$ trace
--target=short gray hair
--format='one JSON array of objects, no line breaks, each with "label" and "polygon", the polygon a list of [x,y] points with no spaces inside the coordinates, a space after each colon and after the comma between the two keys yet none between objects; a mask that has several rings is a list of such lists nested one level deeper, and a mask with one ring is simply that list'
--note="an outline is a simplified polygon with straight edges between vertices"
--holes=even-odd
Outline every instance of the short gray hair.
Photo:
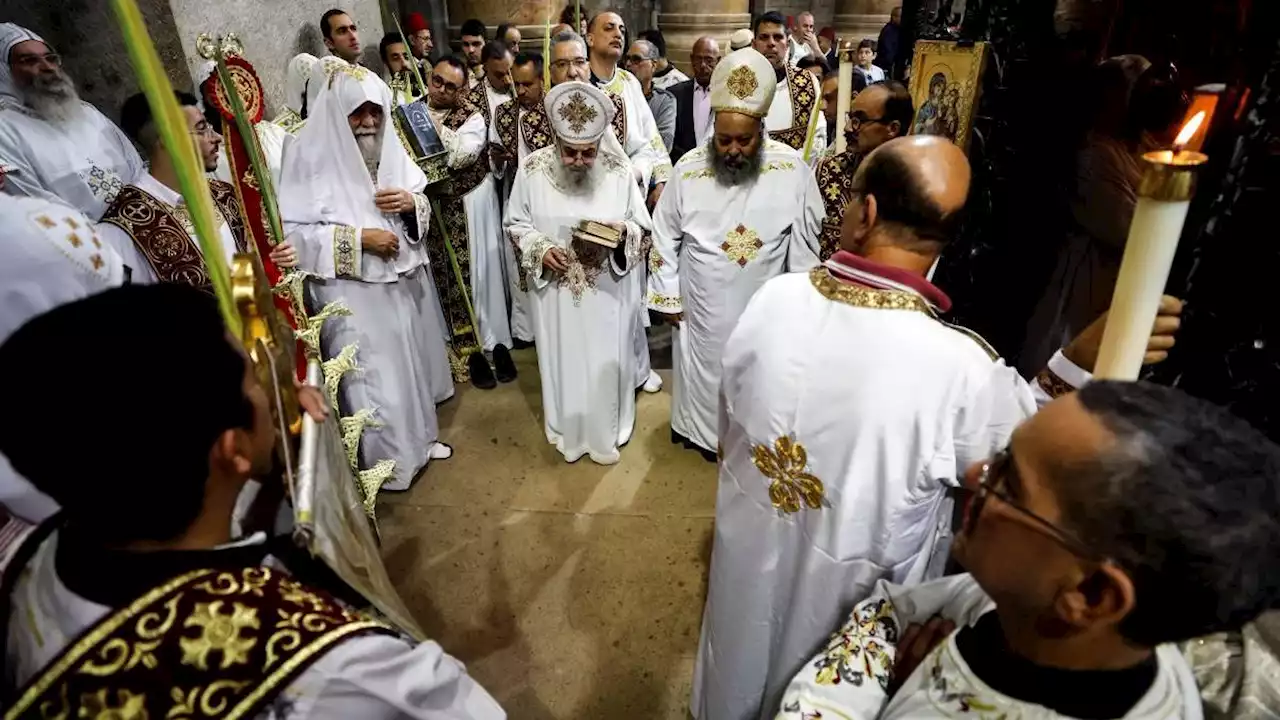
[{"label": "short gray hair", "polygon": [[[565,30],[556,34],[552,39],[548,51],[553,54],[557,45],[566,42],[575,42],[581,45],[584,55],[587,51],[587,45],[584,39],[577,33],[571,30]],[[550,63],[550,57],[545,60]]]},{"label": "short gray hair", "polygon": [[642,54],[646,60],[657,60],[660,56],[655,45],[647,40],[640,39],[635,41],[632,45],[633,48],[640,47],[644,48]]}]

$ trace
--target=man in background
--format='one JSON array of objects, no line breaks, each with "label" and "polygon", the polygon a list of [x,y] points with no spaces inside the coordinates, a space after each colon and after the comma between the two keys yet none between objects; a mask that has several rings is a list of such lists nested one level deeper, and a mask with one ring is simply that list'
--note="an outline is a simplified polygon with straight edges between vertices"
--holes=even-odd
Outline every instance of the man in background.
[{"label": "man in background", "polygon": [[903,77],[903,68],[909,58],[898,56],[902,49],[900,44],[901,28],[901,6],[897,6],[891,10],[889,22],[881,29],[876,45],[877,51],[877,64],[884,72],[887,78],[899,79]]},{"label": "man in background", "polygon": [[133,182],[144,172],[141,158],[122,132],[91,105],[80,100],[73,83],[62,68],[62,60],[55,50],[31,31],[9,22],[0,24],[0,134],[0,186],[5,194],[60,200],[96,221],[124,185]]},{"label": "man in background", "polygon": [[859,44],[856,53],[856,61],[855,72],[863,76],[867,85],[884,82],[886,78],[885,70],[873,63],[877,55],[875,41],[865,37]]},{"label": "man in background", "polygon": [[355,22],[344,10],[332,9],[323,14],[319,23],[325,45],[330,54],[322,58],[320,63],[314,66],[312,75],[307,86],[308,107],[314,107],[316,99],[326,84],[334,69],[346,66],[359,66],[361,48],[358,30]]},{"label": "man in background", "polygon": [[479,83],[483,76],[483,50],[487,37],[487,31],[483,22],[474,18],[465,21],[460,28],[460,43],[464,59],[468,69],[468,86],[473,87]]},{"label": "man in background", "polygon": [[424,77],[428,75],[432,51],[435,49],[430,24],[420,12],[412,12],[406,17],[405,32],[407,33],[413,55],[421,70]]},{"label": "man in background", "polygon": [[[778,11],[768,11],[756,18],[753,25],[754,38],[752,47],[766,58],[774,68],[778,81],[772,104],[768,109],[765,120],[766,128],[772,138],[803,153],[808,135],[809,120],[816,104],[820,99],[820,82],[810,73],[799,70],[788,58],[788,39],[785,32],[785,20]],[[814,162],[822,153],[825,146],[825,134],[815,134],[809,161]]]},{"label": "man in background", "polygon": [[829,26],[821,29],[818,35],[819,44],[829,70],[833,70],[837,69],[839,60],[838,55],[837,38],[834,28]]},{"label": "man in background", "polygon": [[802,58],[814,55],[821,57],[824,53],[815,35],[815,22],[812,13],[805,11],[796,16],[796,21],[788,40],[789,65],[796,66]]},{"label": "man in background", "polygon": [[379,47],[382,60],[387,72],[387,83],[393,94],[393,107],[409,103],[425,94],[425,89],[420,86],[410,65],[414,60],[409,49],[405,45],[400,34],[395,32],[384,35]]},{"label": "man in background", "polygon": [[668,90],[678,83],[686,81],[690,78],[668,61],[667,54],[667,45],[663,33],[657,29],[649,29],[641,33],[641,38],[651,44],[655,49],[658,56],[654,63],[654,83],[657,87]]},{"label": "man in background", "polygon": [[730,36],[729,42],[730,52],[742,49],[751,45],[755,36],[750,28],[743,28],[733,32]]},{"label": "man in background", "polygon": [[655,84],[655,70],[659,55],[658,49],[648,40],[637,40],[632,45],[626,56],[626,67],[639,81],[646,100],[668,154],[670,154],[675,130],[676,100],[669,92]]},{"label": "man in background", "polygon": [[503,42],[513,55],[520,53],[520,48],[522,40],[522,36],[518,27],[512,24],[505,23],[499,25],[495,33],[495,39]]},{"label": "man in background", "polygon": [[674,86],[671,91],[676,100],[677,112],[671,154],[673,164],[689,151],[705,144],[712,122],[710,91],[710,81],[715,68],[721,57],[719,43],[713,38],[704,35],[695,41],[691,54],[691,64],[694,74],[692,79]]}]

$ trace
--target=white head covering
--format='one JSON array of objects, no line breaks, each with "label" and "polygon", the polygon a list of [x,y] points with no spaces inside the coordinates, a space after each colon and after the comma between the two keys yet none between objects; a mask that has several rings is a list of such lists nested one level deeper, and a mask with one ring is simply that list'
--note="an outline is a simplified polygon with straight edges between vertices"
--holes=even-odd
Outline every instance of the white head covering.
[{"label": "white head covering", "polygon": [[554,132],[564,142],[575,144],[595,143],[609,130],[616,111],[615,105],[609,96],[589,83],[573,81],[558,84],[548,92],[544,100],[546,111]]},{"label": "white head covering", "polygon": [[303,109],[304,99],[307,94],[307,83],[313,73],[315,66],[320,63],[319,59],[309,53],[300,53],[292,58],[288,64],[284,83],[285,105],[300,115]]},{"label": "white head covering", "polygon": [[776,90],[777,81],[774,69],[768,59],[752,48],[745,48],[731,53],[716,66],[710,82],[712,111],[723,111],[739,113],[762,119],[768,112]]},{"label": "white head covering", "polygon": [[747,47],[751,45],[753,39],[753,35],[751,29],[743,28],[733,32],[730,37],[729,41],[731,50],[736,51]]},{"label": "white head covering", "polygon": [[0,23],[0,68],[0,98],[8,99],[21,103],[21,94],[13,80],[9,62],[9,56],[13,48],[18,44],[25,41],[32,40],[48,43],[39,36],[27,29],[12,23]]},{"label": "white head covering", "polygon": [[380,161],[377,173],[377,188],[397,188],[416,193],[426,188],[426,177],[410,157],[393,129],[391,91],[381,78],[365,68],[345,64],[330,76],[309,114],[309,119],[286,154],[280,186],[280,208],[282,219],[291,223],[337,223],[362,228],[378,228],[395,231],[385,215],[374,204],[375,188],[349,123],[348,116],[367,101],[380,105],[384,113]]}]

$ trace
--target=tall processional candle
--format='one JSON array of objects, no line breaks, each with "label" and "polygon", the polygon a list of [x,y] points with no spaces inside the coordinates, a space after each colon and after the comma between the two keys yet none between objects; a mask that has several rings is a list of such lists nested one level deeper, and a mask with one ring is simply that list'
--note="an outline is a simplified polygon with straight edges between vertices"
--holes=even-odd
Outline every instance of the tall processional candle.
[{"label": "tall processional candle", "polygon": [[835,137],[837,153],[843,153],[847,148],[847,141],[845,135],[845,130],[848,124],[847,116],[852,102],[852,75],[854,71],[854,63],[855,45],[851,39],[845,39],[840,42],[838,49],[838,87]]},{"label": "tall processional candle", "polygon": [[1206,114],[1199,112],[1181,130],[1172,149],[1143,154],[1143,173],[1137,189],[1138,197],[1094,373],[1098,379],[1132,380],[1137,379],[1194,191],[1197,171],[1207,160],[1206,154],[1182,149],[1204,120]]}]

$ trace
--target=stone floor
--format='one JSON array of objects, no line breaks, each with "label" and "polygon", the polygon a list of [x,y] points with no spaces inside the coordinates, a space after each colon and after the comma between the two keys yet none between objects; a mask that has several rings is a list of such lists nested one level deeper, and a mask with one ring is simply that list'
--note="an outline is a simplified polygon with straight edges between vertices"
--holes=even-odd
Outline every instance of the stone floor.
[{"label": "stone floor", "polygon": [[403,597],[428,634],[468,665],[470,673],[494,695],[514,720],[633,718],[639,719],[686,718],[710,550],[716,479],[714,466],[669,442],[670,391],[639,397],[634,435],[615,467],[597,466],[585,458],[570,466],[544,439],[535,353],[528,350],[514,353],[521,377],[488,393],[460,387],[456,397],[440,408],[441,437],[455,447],[453,459],[433,464],[407,493],[385,494],[378,508],[387,566]]}]

